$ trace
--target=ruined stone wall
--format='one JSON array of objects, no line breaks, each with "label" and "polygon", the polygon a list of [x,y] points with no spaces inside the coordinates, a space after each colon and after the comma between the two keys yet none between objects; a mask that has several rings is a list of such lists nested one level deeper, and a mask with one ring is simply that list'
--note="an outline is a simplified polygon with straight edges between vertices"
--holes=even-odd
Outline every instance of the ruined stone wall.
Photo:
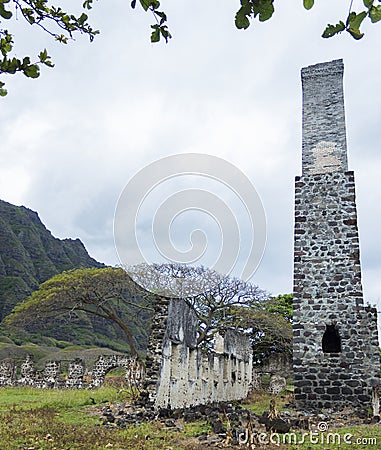
[{"label": "ruined stone wall", "polygon": [[295,384],[295,397],[298,404],[309,408],[341,408],[347,406],[371,406],[372,392],[379,384],[379,364],[377,322],[377,310],[363,305],[354,176],[353,172],[347,171],[343,93],[342,84],[343,68],[342,61],[335,61],[302,70],[303,92],[303,177],[296,177],[295,201],[294,270],[293,362]]},{"label": "ruined stone wall", "polygon": [[[293,377],[292,355],[285,353],[274,353],[259,364],[255,364],[253,367],[253,375],[252,388],[256,391],[262,391],[264,390],[276,395],[286,388],[287,382],[287,378]],[[270,375],[269,384],[262,382],[265,375]]]},{"label": "ruined stone wall", "polygon": [[292,368],[292,356],[287,353],[273,353],[260,364],[254,365],[253,371],[259,373],[267,373],[273,375],[282,375],[285,377],[292,377],[293,373]]},{"label": "ruined stone wall", "polygon": [[[147,375],[151,367],[159,367],[159,371],[152,371],[152,376],[147,381],[151,400],[156,408],[180,408],[219,401],[227,401],[246,397],[252,382],[252,350],[249,340],[244,336],[231,332],[226,333],[223,340],[218,339],[217,351],[205,353],[196,346],[196,331],[197,319],[193,309],[184,301],[176,298],[169,301],[163,300],[158,307],[158,316],[167,320],[156,321],[155,334],[151,336],[147,353],[151,355],[151,364],[147,371]],[[154,352],[160,348],[160,352]]]},{"label": "ruined stone wall", "polygon": [[[74,388],[78,389],[87,388],[95,388],[100,387],[103,383],[107,372],[117,367],[121,367],[126,369],[125,378],[127,385],[140,387],[144,377],[144,365],[139,361],[126,355],[110,355],[100,356],[96,361],[91,371],[87,373],[88,382],[84,382],[86,371],[84,362],[78,358],[72,361],[48,361],[42,371],[37,371],[32,357],[28,355],[21,363],[19,367],[19,375],[17,375],[17,365],[15,361],[11,359],[0,361],[0,386],[14,386],[23,385],[32,386],[38,388]],[[67,371],[67,375],[63,376],[63,371]]]}]

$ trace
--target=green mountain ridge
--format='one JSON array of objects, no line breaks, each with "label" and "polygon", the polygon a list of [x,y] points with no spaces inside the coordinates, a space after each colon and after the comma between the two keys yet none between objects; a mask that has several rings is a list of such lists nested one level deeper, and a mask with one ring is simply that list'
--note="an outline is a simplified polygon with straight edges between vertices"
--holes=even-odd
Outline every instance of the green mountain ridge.
[{"label": "green mountain ridge", "polygon": [[23,206],[15,206],[0,199],[0,320],[10,313],[15,305],[29,296],[43,282],[63,271],[77,268],[104,267],[104,265],[89,256],[82,242],[78,239],[67,239],[61,240],[54,237],[41,221],[37,213]]},{"label": "green mountain ridge", "polygon": [[[29,343],[38,346],[51,346],[51,350],[77,344],[83,348],[105,348],[125,352],[129,350],[124,334],[118,326],[104,319],[78,312],[67,317],[63,316],[47,320],[42,326],[20,331],[16,333],[8,329],[2,322],[17,304],[27,299],[33,291],[37,290],[40,284],[63,271],[82,268],[101,268],[106,266],[89,256],[82,242],[78,239],[59,239],[54,237],[41,221],[37,213],[23,206],[16,206],[4,201],[0,200],[0,350],[3,355],[14,353],[17,345],[21,355],[25,353],[22,347]],[[131,327],[139,349],[144,352],[149,331],[149,315],[144,313],[140,319],[132,315],[126,306],[121,312],[121,317]]]}]

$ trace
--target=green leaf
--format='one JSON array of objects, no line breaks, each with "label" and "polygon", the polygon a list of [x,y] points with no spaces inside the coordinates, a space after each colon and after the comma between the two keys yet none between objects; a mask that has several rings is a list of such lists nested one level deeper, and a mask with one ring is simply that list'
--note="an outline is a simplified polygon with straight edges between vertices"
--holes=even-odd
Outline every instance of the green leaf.
[{"label": "green leaf", "polygon": [[160,32],[159,25],[153,25],[150,27],[154,30],[151,35],[151,41],[152,43],[159,42],[160,40]]},{"label": "green leaf", "polygon": [[10,19],[12,17],[12,13],[9,11],[5,10],[4,5],[5,2],[0,2],[0,16],[4,18],[5,19]]},{"label": "green leaf", "polygon": [[83,12],[79,18],[78,17],[78,22],[80,25],[84,25],[86,21],[88,18],[88,16],[84,13]]},{"label": "green leaf", "polygon": [[163,25],[160,26],[160,31],[166,42],[167,44],[168,42],[168,40],[172,38],[172,36],[169,32],[167,28],[167,26]]},{"label": "green leaf", "polygon": [[51,57],[48,54],[46,49],[44,49],[44,50],[40,52],[39,57],[40,62],[45,65],[49,67],[54,67],[54,63],[53,65],[51,61],[50,62]]},{"label": "green leaf", "polygon": [[147,11],[150,5],[150,1],[148,0],[139,0],[144,10]]},{"label": "green leaf", "polygon": [[354,39],[358,40],[362,38],[364,35],[364,33],[361,33],[360,30],[356,29],[349,28],[348,31]]},{"label": "green leaf", "polygon": [[160,25],[162,25],[167,21],[167,17],[165,13],[164,12],[156,11],[155,10],[155,14],[159,17],[160,17]]},{"label": "green leaf", "polygon": [[341,20],[337,25],[328,24],[322,35],[323,38],[329,38],[345,30],[345,25]]},{"label": "green leaf", "polygon": [[7,95],[7,90],[3,88],[5,84],[5,83],[0,81],[0,96],[3,97]]},{"label": "green leaf", "polygon": [[40,52],[39,56],[40,62],[44,63],[48,57],[47,51],[45,48],[44,50]]},{"label": "green leaf", "polygon": [[20,70],[21,64],[20,60],[17,59],[17,58],[13,58],[10,60],[4,60],[1,68],[3,72],[6,72],[10,74],[14,74],[17,72],[16,71]]},{"label": "green leaf", "polygon": [[0,88],[0,96],[3,97],[7,95],[7,90],[3,88]]},{"label": "green leaf", "polygon": [[0,50],[3,56],[5,57],[7,53],[9,53],[12,49],[12,38],[9,34],[5,37],[1,39],[0,40]]},{"label": "green leaf", "polygon": [[370,8],[369,15],[372,23],[375,23],[381,20],[381,5],[377,5],[379,6],[373,6]]},{"label": "green leaf", "polygon": [[374,0],[363,0],[364,5],[369,8],[373,5]]},{"label": "green leaf", "polygon": [[24,57],[23,60],[22,64],[20,64],[20,69],[22,69],[22,70],[28,67],[29,65],[30,67],[30,57],[26,56],[28,57]]},{"label": "green leaf", "polygon": [[304,7],[308,10],[312,8],[314,4],[314,0],[303,0]]},{"label": "green leaf", "polygon": [[28,67],[24,68],[23,72],[27,77],[34,78],[38,78],[40,74],[39,72],[39,68],[35,63],[34,65],[26,66]]},{"label": "green leaf", "polygon": [[144,10],[146,11],[150,8],[154,10],[158,8],[160,5],[159,1],[155,0],[139,0]]},{"label": "green leaf", "polygon": [[360,12],[362,13],[357,14],[353,12],[349,14],[347,21],[347,31],[357,40],[361,39],[362,38],[364,34],[360,32],[360,27],[362,22],[365,18],[367,15],[367,11]]},{"label": "green leaf", "polygon": [[347,26],[349,26],[349,28],[355,30],[359,30],[360,26],[362,22],[365,18],[367,16],[367,12],[364,11],[358,14],[357,14],[353,12],[348,16]]},{"label": "green leaf", "polygon": [[85,0],[85,2],[83,4],[83,8],[90,10],[92,7],[93,0]]},{"label": "green leaf", "polygon": [[262,0],[259,4],[259,21],[263,22],[269,20],[272,16],[274,12],[273,0],[264,1]]},{"label": "green leaf", "polygon": [[238,29],[246,29],[250,26],[250,22],[247,16],[250,16],[251,12],[251,6],[248,2],[240,8],[236,14],[235,19],[235,24]]},{"label": "green leaf", "polygon": [[64,35],[60,34],[62,35],[58,35],[54,38],[58,41],[62,43],[67,44],[68,40],[68,38]]}]

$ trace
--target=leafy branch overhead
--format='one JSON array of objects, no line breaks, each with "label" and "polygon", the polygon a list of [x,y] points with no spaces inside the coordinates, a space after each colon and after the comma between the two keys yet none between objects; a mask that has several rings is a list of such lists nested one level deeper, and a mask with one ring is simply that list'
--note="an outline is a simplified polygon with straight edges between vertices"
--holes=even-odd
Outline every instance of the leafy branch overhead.
[{"label": "leafy branch overhead", "polygon": [[[82,6],[83,12],[77,16],[66,12],[60,7],[50,5],[49,0],[0,0],[0,74],[11,75],[21,73],[30,78],[39,78],[41,65],[50,67],[54,66],[45,48],[33,60],[29,55],[19,59],[14,52],[14,34],[9,30],[18,18],[23,17],[30,26],[37,27],[50,35],[57,41],[66,44],[77,34],[86,34],[92,42],[99,31],[92,28],[88,21],[87,12],[92,9],[94,0],[84,0]],[[322,35],[326,39],[346,30],[356,40],[363,38],[364,33],[360,29],[364,20],[368,18],[372,23],[380,22],[381,18],[381,0],[363,0],[364,9],[358,12],[352,11],[353,0],[349,0],[349,12],[346,20],[339,20],[336,25],[328,24]],[[240,6],[235,16],[235,24],[238,29],[247,29],[253,20],[258,19],[259,23],[266,21],[273,17],[275,0],[240,0]],[[162,11],[158,0],[139,0],[138,3],[143,10],[152,14],[155,21],[151,26],[151,42],[158,42],[163,38],[167,43],[172,36],[168,30],[166,13]],[[314,6],[314,0],[303,0],[303,7],[308,10]],[[5,96],[8,92],[4,87],[4,82],[0,80],[0,96]],[[137,0],[131,0],[132,9],[136,8]],[[5,23],[9,27],[4,27]]]},{"label": "leafy branch overhead", "polygon": [[[329,38],[343,31],[347,31],[351,36],[357,40],[362,38],[365,34],[360,31],[360,27],[365,18],[368,18],[373,24],[381,20],[381,5],[377,5],[381,0],[363,0],[365,9],[357,13],[352,10],[353,0],[350,1],[348,16],[345,22],[341,20],[335,25],[328,24],[322,35],[323,38]],[[261,22],[269,20],[273,15],[274,11],[274,0],[240,0],[241,6],[235,17],[235,24],[238,29],[247,29],[250,25],[250,21],[257,18]],[[303,5],[305,9],[310,10],[314,5],[314,0],[303,0]]]},{"label": "leafy branch overhead", "polygon": [[[73,39],[75,33],[79,33],[88,35],[91,42],[99,32],[93,29],[87,22],[88,18],[87,14],[83,13],[78,17],[67,13],[58,7],[48,5],[48,0],[0,0],[0,50],[1,54],[0,65],[0,74],[4,74],[13,75],[19,72],[30,78],[38,78],[40,74],[40,65],[44,65],[50,67],[54,66],[46,49],[42,50],[32,62],[30,56],[26,56],[21,59],[13,55],[14,39],[14,35],[2,26],[4,22],[11,27],[20,16],[24,18],[29,25],[37,27],[50,35],[57,41],[66,44],[69,39]],[[4,87],[4,82],[0,80],[0,96],[4,96],[8,93]],[[86,0],[83,6],[86,9],[91,9],[93,0]]]}]

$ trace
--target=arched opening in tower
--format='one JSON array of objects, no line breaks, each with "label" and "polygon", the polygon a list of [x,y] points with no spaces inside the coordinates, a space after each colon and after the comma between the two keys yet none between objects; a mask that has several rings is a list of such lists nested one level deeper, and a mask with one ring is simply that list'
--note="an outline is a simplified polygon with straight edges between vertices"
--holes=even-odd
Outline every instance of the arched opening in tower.
[{"label": "arched opening in tower", "polygon": [[322,348],[324,353],[340,353],[341,351],[341,339],[338,330],[335,325],[326,325],[326,329],[323,336],[322,341]]}]

